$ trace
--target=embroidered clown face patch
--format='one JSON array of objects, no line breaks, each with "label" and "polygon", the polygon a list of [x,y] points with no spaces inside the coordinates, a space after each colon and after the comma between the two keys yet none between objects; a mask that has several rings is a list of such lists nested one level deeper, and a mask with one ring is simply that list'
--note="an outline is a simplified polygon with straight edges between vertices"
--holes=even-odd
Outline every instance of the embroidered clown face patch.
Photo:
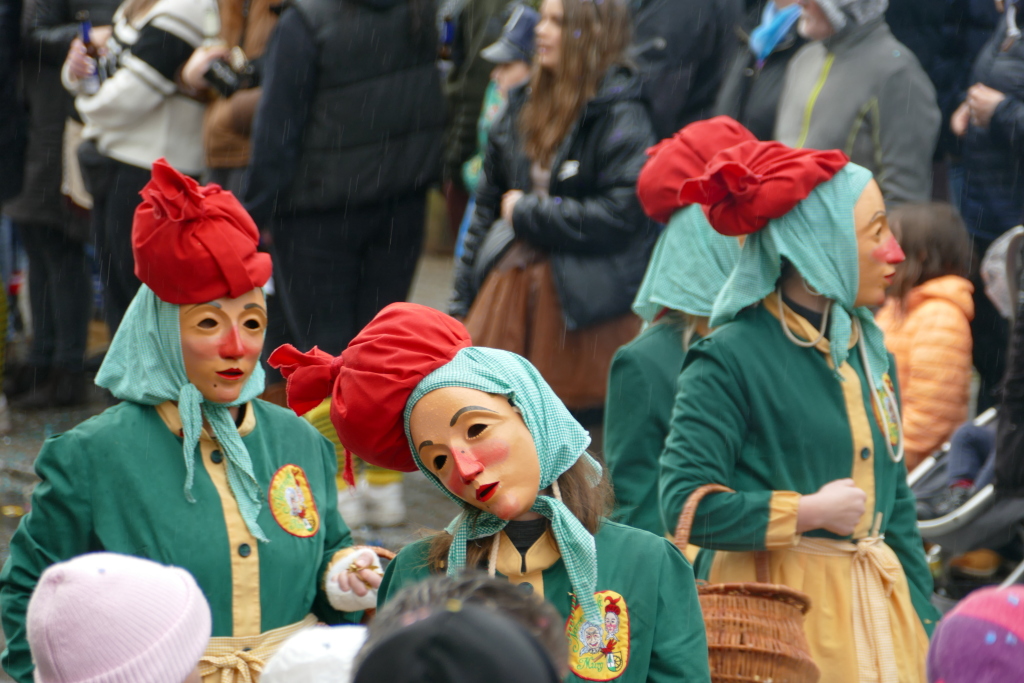
[{"label": "embroidered clown face patch", "polygon": [[269,488],[269,505],[275,521],[287,532],[298,537],[310,537],[316,534],[319,528],[320,520],[313,495],[307,478],[302,468],[292,463],[280,468],[272,478]]},{"label": "embroidered clown face patch", "polygon": [[601,608],[602,623],[595,623],[585,619],[582,609],[578,604],[574,606],[566,625],[566,632],[569,642],[570,655],[569,659],[570,671],[579,678],[592,681],[611,681],[622,675],[628,665],[630,630],[629,617],[625,599],[615,591],[600,591],[593,596]]},{"label": "embroidered clown face patch", "polygon": [[900,436],[899,429],[900,420],[895,397],[895,390],[889,374],[885,373],[882,378],[882,387],[877,390],[878,395],[886,415],[879,415],[877,404],[873,403],[875,419],[894,448],[898,445]]}]

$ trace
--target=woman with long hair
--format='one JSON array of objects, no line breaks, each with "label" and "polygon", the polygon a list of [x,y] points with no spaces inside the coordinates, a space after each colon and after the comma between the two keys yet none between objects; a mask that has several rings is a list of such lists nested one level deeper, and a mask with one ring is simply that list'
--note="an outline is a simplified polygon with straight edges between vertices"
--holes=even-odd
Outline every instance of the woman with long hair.
[{"label": "woman with long hair", "polygon": [[86,181],[93,198],[93,232],[103,287],[104,315],[113,335],[141,283],[136,276],[131,245],[132,218],[139,201],[138,194],[150,179],[150,168],[157,159],[165,158],[174,169],[196,178],[203,170],[202,122],[206,104],[194,93],[186,93],[177,76],[197,46],[220,30],[216,4],[208,0],[126,0],[115,13],[112,33],[102,46],[99,60],[89,57],[80,39],[71,45],[62,75],[65,87],[77,96],[74,104],[86,124],[80,156]]},{"label": "woman with long hair", "polygon": [[288,377],[288,404],[301,414],[331,395],[331,418],[340,439],[356,455],[373,464],[404,471],[420,470],[461,509],[448,529],[405,547],[389,566],[380,589],[381,603],[406,586],[443,571],[454,577],[465,568],[485,569],[549,600],[567,621],[569,681],[709,681],[706,638],[690,564],[666,538],[606,520],[611,495],[600,465],[585,451],[591,439],[528,361],[508,351],[470,346],[470,337],[461,323],[435,310],[413,304],[394,304],[384,309],[337,359],[316,349],[304,355],[288,345],[277,349],[269,360]]},{"label": "woman with long hair", "polygon": [[451,314],[464,320],[476,344],[514,351],[529,358],[569,409],[580,412],[602,407],[608,369],[614,350],[637,334],[639,322],[629,309],[641,281],[655,233],[641,209],[635,193],[636,180],[646,158],[645,150],[654,140],[648,114],[640,98],[640,82],[635,70],[626,63],[625,51],[630,42],[629,15],[624,0],[544,0],[536,33],[536,51],[530,83],[510,93],[507,111],[491,128],[473,219],[465,241],[465,251],[457,267]]}]

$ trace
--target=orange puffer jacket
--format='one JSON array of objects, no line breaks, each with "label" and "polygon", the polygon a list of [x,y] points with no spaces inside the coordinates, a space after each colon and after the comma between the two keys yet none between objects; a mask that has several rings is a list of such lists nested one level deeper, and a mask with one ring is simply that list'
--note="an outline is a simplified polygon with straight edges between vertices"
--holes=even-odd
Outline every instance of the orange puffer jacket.
[{"label": "orange puffer jacket", "polygon": [[902,414],[907,469],[912,470],[922,460],[937,449],[967,417],[972,367],[972,337],[969,323],[974,318],[973,286],[966,278],[950,275],[930,280],[912,289],[907,297],[905,310],[900,310],[899,302],[889,299],[875,317],[886,336],[886,345],[895,357],[902,400]]}]

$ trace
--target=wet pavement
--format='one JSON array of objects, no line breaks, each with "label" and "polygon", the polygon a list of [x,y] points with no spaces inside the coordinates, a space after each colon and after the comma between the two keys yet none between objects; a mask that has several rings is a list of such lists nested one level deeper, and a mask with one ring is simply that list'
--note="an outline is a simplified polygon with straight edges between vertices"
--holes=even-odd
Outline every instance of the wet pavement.
[{"label": "wet pavement", "polygon": [[[89,403],[81,408],[13,414],[14,429],[10,435],[0,437],[0,564],[8,557],[10,539],[20,519],[30,508],[31,494],[38,480],[33,471],[33,464],[43,442],[50,435],[65,431],[108,407],[103,394],[97,387],[91,387]],[[406,522],[399,526],[381,529],[364,526],[352,530],[356,542],[382,546],[395,550],[431,531],[443,528],[455,514],[457,508],[418,472],[405,476],[405,500],[408,510]],[[425,255],[421,260],[409,300],[444,310],[451,281],[452,258],[443,256]],[[11,679],[0,672],[0,683],[8,683]]]}]

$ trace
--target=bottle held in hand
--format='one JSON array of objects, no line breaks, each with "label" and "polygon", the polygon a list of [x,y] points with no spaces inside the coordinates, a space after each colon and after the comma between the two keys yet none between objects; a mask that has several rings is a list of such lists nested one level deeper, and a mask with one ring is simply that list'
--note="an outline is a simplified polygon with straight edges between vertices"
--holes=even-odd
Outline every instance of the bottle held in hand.
[{"label": "bottle held in hand", "polygon": [[81,80],[82,90],[85,94],[91,95],[96,93],[99,89],[101,82],[99,71],[100,57],[98,47],[91,41],[91,35],[92,27],[88,11],[83,10],[77,13],[76,19],[79,23],[79,28],[80,38],[86,50],[87,56],[92,59],[94,65],[93,73]]}]

